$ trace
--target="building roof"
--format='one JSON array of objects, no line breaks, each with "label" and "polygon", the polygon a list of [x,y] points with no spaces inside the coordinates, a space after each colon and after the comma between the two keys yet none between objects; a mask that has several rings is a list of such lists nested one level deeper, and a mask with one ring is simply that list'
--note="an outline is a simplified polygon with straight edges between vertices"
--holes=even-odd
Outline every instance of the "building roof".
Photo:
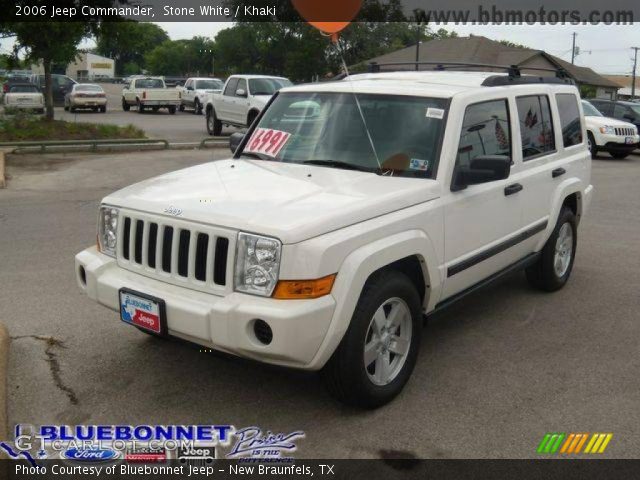
[{"label": "building roof", "polygon": [[[507,45],[481,36],[468,36],[433,40],[421,43],[419,61],[478,63],[498,65],[517,65],[526,71],[526,66],[556,68],[560,67],[566,70],[576,83],[611,88],[620,88],[618,84],[598,74],[589,68],[577,66],[544,52],[545,51]],[[380,63],[415,62],[416,46],[414,45],[374,58],[365,63],[373,62]],[[407,70],[415,68],[409,65],[401,68]]]}]

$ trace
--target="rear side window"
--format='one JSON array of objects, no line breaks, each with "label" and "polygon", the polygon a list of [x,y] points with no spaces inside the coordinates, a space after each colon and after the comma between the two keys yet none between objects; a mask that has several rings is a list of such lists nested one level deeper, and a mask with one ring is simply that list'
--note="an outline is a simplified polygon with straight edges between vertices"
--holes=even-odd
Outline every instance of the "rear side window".
[{"label": "rear side window", "polygon": [[578,105],[578,100],[574,94],[557,94],[556,97],[562,130],[563,144],[565,148],[580,144],[583,142],[582,128]]},{"label": "rear side window", "polygon": [[227,83],[224,93],[225,96],[235,96],[236,88],[238,84],[238,78],[231,78]]},{"label": "rear side window", "polygon": [[527,160],[555,151],[555,141],[549,99],[547,95],[533,95],[529,96],[519,97],[516,99],[521,135],[523,159]]},{"label": "rear side window", "polygon": [[500,99],[474,104],[467,107],[465,114],[458,148],[457,165],[468,166],[471,161],[478,156],[495,155],[511,156],[511,136],[507,99]]}]

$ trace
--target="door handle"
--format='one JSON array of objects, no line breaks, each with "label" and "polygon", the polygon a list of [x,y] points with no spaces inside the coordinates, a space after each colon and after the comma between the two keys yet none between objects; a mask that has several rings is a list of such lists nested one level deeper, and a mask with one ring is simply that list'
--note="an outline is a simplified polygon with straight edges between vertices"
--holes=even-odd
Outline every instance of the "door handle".
[{"label": "door handle", "polygon": [[552,171],[552,178],[555,178],[560,176],[566,173],[566,170],[563,168],[557,168]]},{"label": "door handle", "polygon": [[514,194],[523,190],[523,186],[518,183],[516,183],[505,187],[504,192],[505,196],[508,196]]}]

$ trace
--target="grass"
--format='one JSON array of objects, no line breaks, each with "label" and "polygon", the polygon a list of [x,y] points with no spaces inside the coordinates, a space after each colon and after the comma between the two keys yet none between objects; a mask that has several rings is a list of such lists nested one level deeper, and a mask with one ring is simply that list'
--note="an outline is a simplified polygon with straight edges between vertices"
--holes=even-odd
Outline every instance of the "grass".
[{"label": "grass", "polygon": [[22,113],[10,116],[0,116],[0,142],[63,140],[124,139],[131,139],[146,138],[144,131],[132,125],[121,127],[117,125],[67,122],[59,120],[47,121],[44,117]]}]

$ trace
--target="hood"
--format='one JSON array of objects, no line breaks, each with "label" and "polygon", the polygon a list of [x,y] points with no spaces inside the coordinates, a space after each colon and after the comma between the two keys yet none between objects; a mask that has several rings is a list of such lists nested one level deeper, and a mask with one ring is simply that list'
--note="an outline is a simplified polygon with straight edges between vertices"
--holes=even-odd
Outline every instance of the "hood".
[{"label": "hood", "polygon": [[273,236],[288,244],[295,243],[382,215],[434,199],[439,196],[439,185],[434,180],[381,176],[370,173],[315,166],[245,159],[215,161],[170,173],[129,186],[105,198],[102,202],[112,205],[166,216],[165,210],[171,207],[181,210],[181,219]]},{"label": "hood", "polygon": [[585,116],[585,119],[588,126],[592,126],[594,128],[598,128],[604,126],[609,126],[623,128],[635,128],[635,125],[629,122],[624,121],[609,117],[593,116]]}]

